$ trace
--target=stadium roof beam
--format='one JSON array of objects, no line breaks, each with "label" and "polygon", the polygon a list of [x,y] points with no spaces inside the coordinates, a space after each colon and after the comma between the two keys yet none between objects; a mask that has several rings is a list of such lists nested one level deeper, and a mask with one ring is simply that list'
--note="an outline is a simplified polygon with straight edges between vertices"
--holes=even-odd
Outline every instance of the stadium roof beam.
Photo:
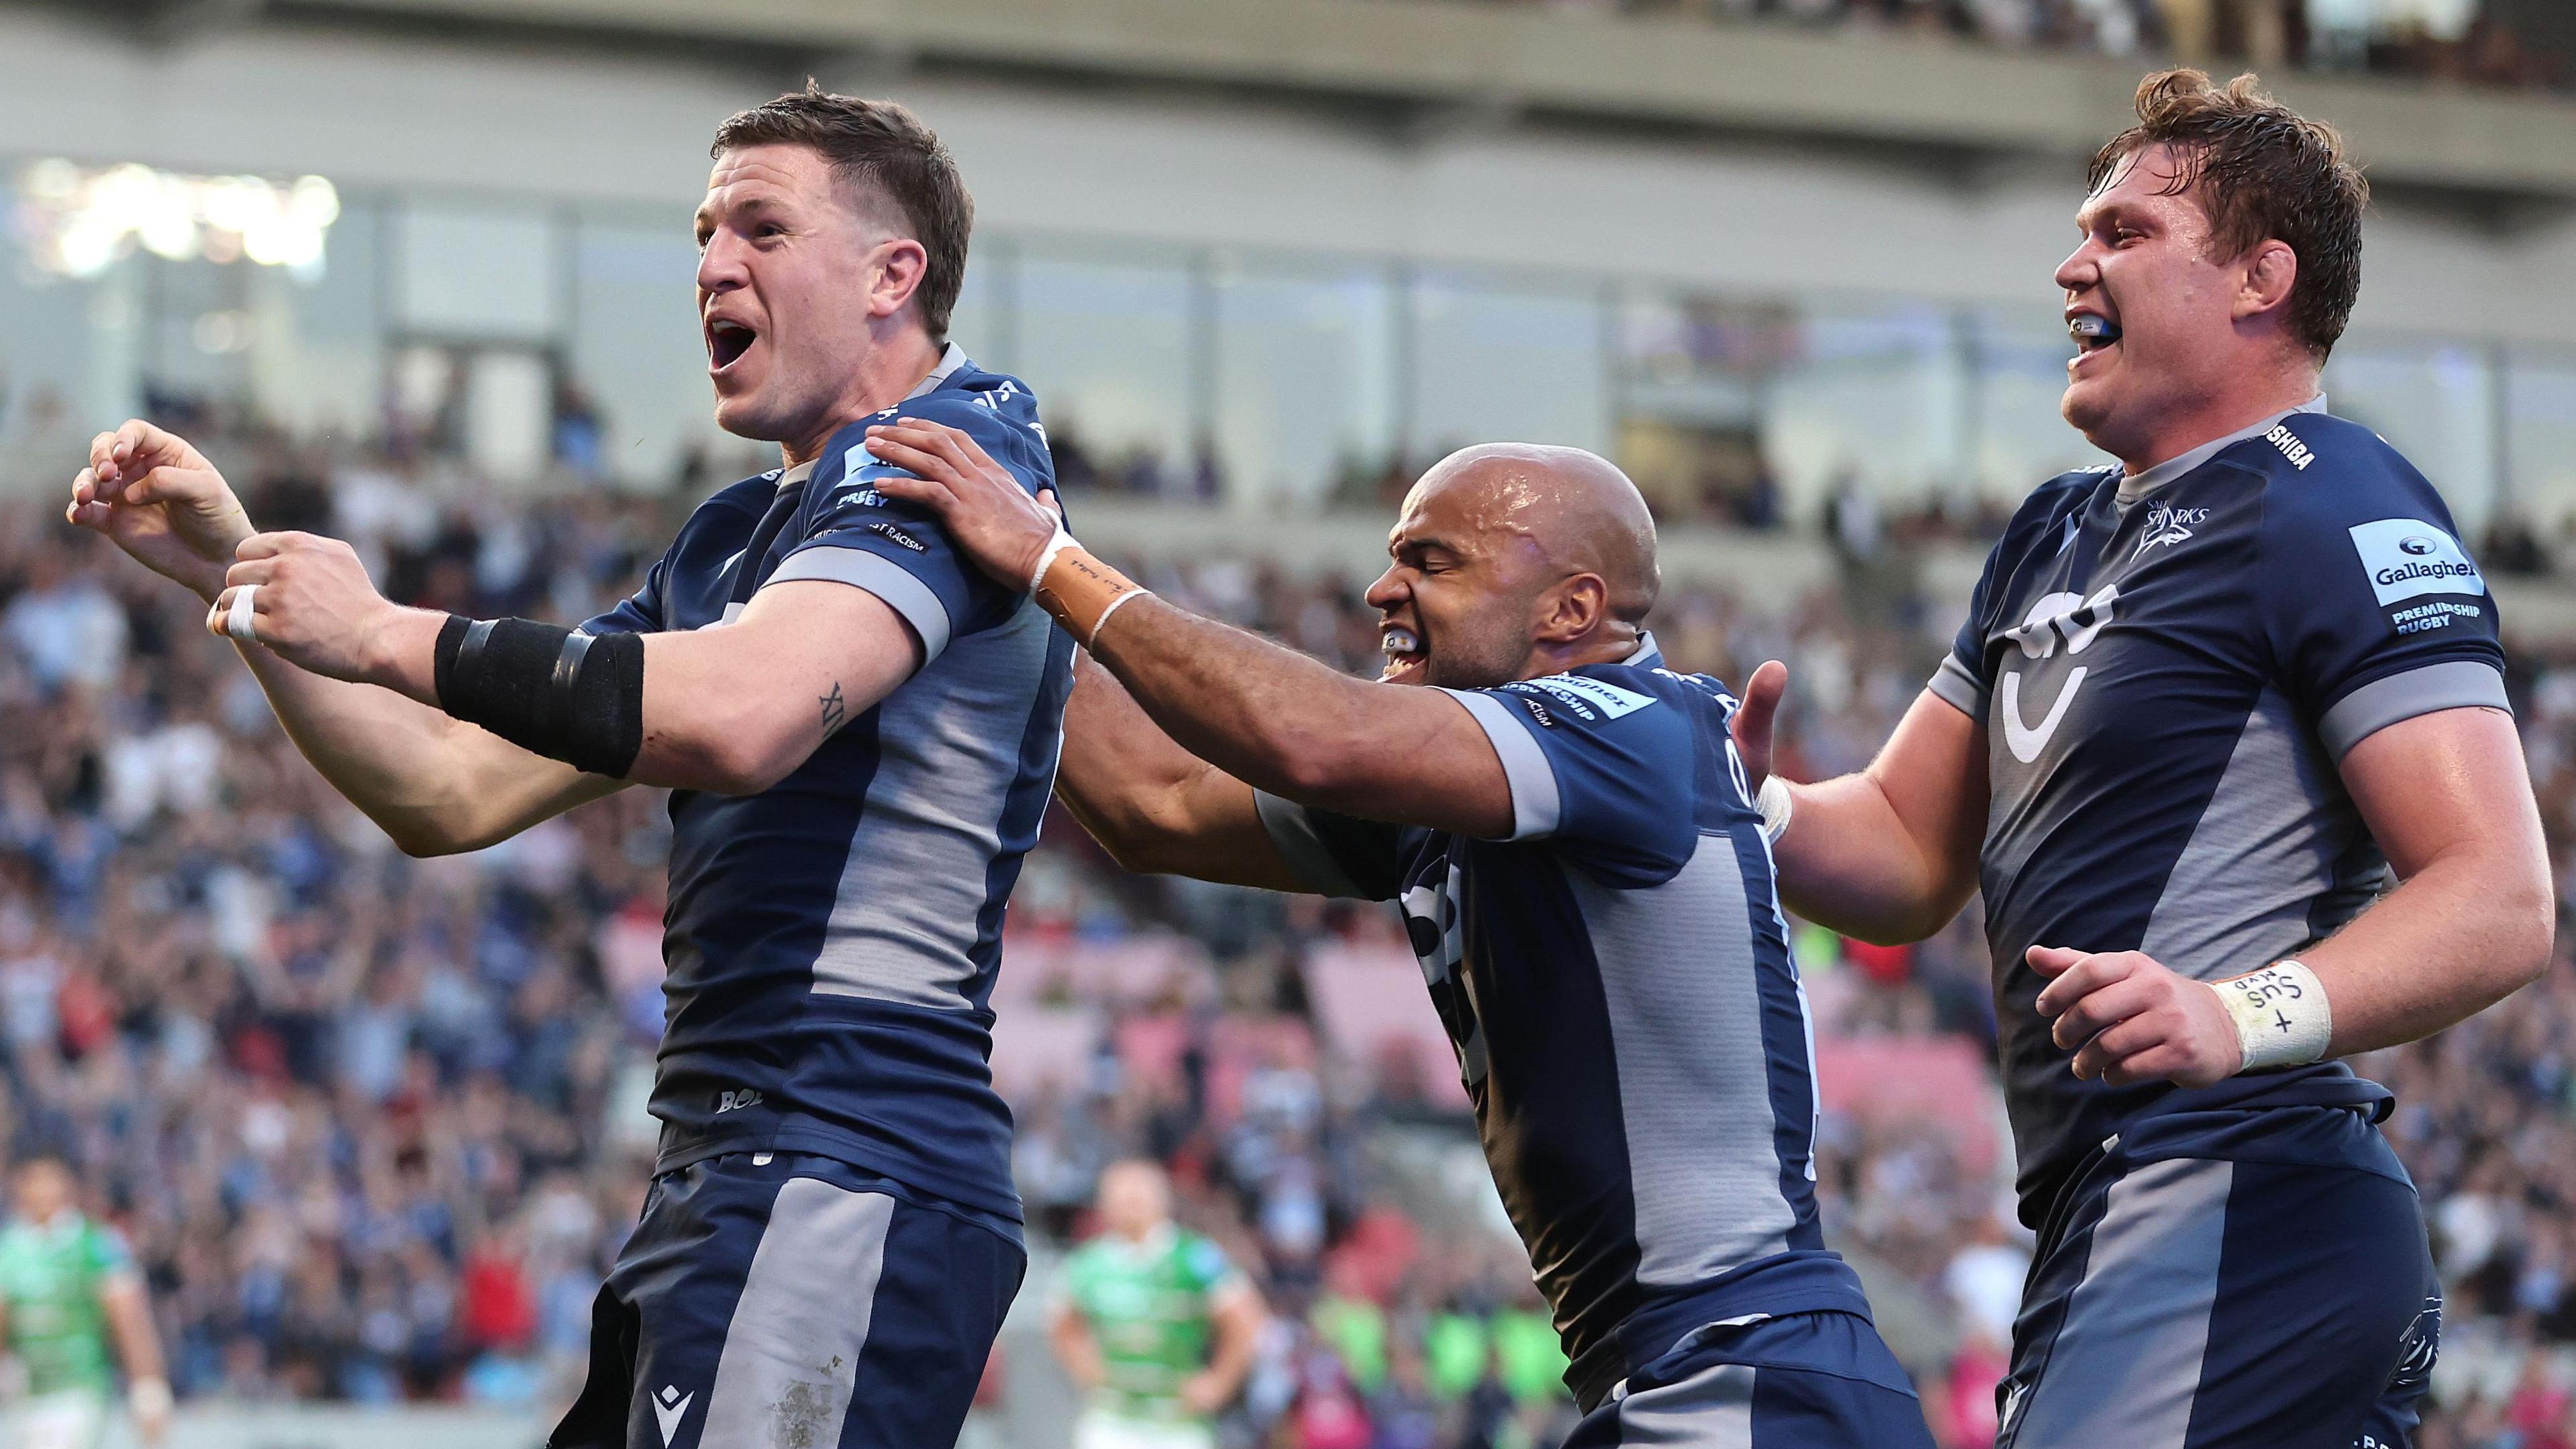
[{"label": "stadium roof beam", "polygon": [[[1531,113],[1849,139],[1975,152],[2083,155],[2127,123],[2134,80],[2148,62],[1998,50],[1926,39],[1503,8],[1457,0],[827,0],[295,0],[272,9],[609,31],[829,52],[883,48],[933,61],[1201,83],[1242,84],[1455,108],[1501,97]],[[2286,99],[2337,121],[2382,183],[2503,198],[2576,199],[2576,102],[2544,95],[2404,81],[2295,75],[2277,85]]]}]

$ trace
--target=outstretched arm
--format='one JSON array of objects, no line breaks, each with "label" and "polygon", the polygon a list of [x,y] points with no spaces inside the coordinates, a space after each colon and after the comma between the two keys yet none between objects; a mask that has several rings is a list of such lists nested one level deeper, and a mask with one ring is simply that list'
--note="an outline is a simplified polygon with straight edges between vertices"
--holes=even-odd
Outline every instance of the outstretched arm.
[{"label": "outstretched arm", "polygon": [[1281,856],[1259,818],[1253,788],[1187,752],[1149,718],[1111,674],[1086,654],[1077,654],[1076,681],[1065,715],[1065,737],[1055,792],[1075,817],[1128,871],[1185,875],[1204,880],[1284,891],[1312,889]]},{"label": "outstretched arm", "polygon": [[[1500,838],[1514,833],[1512,795],[1496,750],[1463,703],[1439,690],[1360,681],[1307,656],[1136,591],[1084,555],[1070,554],[1054,570],[1066,591],[1089,591],[1088,616],[1074,632],[1181,748],[1244,783],[1297,802],[1359,817]],[[999,582],[1037,595],[1061,619],[1069,616],[1055,583],[1036,591],[1033,576],[1061,529],[1047,499],[1034,499],[968,436],[951,427],[901,420],[868,432],[871,451],[914,475],[877,479],[883,492],[933,509],[959,545]],[[1130,595],[1117,603],[1114,629],[1099,630],[1103,588]]]},{"label": "outstretched arm", "polygon": [[[1985,730],[1980,723],[1928,691],[1917,699],[1877,757],[1861,772],[1811,784],[1782,783],[1794,804],[1789,824],[1774,846],[1782,903],[1802,917],[1857,939],[1887,944],[1923,939],[1950,923],[1974,892],[1988,800]],[[1770,774],[1772,724],[1788,680],[1785,667],[1773,660],[1754,671],[1732,728],[1752,781],[1758,785]]]}]

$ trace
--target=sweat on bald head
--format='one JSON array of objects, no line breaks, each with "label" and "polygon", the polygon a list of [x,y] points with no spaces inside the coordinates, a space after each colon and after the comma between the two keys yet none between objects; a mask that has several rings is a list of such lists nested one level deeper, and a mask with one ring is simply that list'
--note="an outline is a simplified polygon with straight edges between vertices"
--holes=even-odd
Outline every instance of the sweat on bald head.
[{"label": "sweat on bald head", "polygon": [[1650,612],[1661,587],[1655,525],[1645,499],[1630,479],[1610,461],[1581,448],[1499,442],[1461,449],[1432,466],[1415,486],[1415,500],[1457,489],[1466,519],[1494,545],[1513,549],[1560,574],[1593,573],[1605,581],[1609,614],[1625,624],[1637,624]]}]

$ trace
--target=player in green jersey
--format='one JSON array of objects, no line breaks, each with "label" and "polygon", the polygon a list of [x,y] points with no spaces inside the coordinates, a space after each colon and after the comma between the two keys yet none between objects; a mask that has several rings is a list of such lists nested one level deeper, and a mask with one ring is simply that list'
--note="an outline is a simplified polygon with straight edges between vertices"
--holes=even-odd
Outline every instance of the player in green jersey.
[{"label": "player in green jersey", "polygon": [[91,1449],[101,1442],[114,1392],[116,1364],[121,1361],[130,1381],[129,1402],[140,1438],[157,1444],[170,1418],[172,1400],[141,1277],[122,1239],[112,1228],[91,1221],[76,1207],[74,1178],[65,1162],[48,1154],[22,1160],[12,1181],[14,1216],[0,1235],[0,1335],[26,1372],[26,1396],[8,1415],[7,1443],[14,1449]]},{"label": "player in green jersey", "polygon": [[1098,1204],[1105,1231],[1067,1256],[1050,1328],[1051,1343],[1070,1374],[1091,1396],[1075,1434],[1075,1449],[1213,1449],[1213,1416],[1233,1397],[1250,1367],[1266,1311],[1258,1292],[1214,1242],[1178,1227],[1170,1217],[1168,1184],[1159,1166],[1142,1160],[1116,1163],[1102,1173]]}]

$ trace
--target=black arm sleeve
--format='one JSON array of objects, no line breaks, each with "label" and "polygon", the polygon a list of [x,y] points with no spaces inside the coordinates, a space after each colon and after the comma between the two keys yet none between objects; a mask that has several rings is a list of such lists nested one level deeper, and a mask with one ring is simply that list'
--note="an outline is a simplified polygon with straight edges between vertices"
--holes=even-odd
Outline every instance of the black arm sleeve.
[{"label": "black arm sleeve", "polygon": [[434,685],[442,710],[534,752],[569,763],[587,772],[623,778],[633,766],[642,742],[643,635],[630,633],[591,634],[521,619],[471,621],[450,615],[435,647]]}]

